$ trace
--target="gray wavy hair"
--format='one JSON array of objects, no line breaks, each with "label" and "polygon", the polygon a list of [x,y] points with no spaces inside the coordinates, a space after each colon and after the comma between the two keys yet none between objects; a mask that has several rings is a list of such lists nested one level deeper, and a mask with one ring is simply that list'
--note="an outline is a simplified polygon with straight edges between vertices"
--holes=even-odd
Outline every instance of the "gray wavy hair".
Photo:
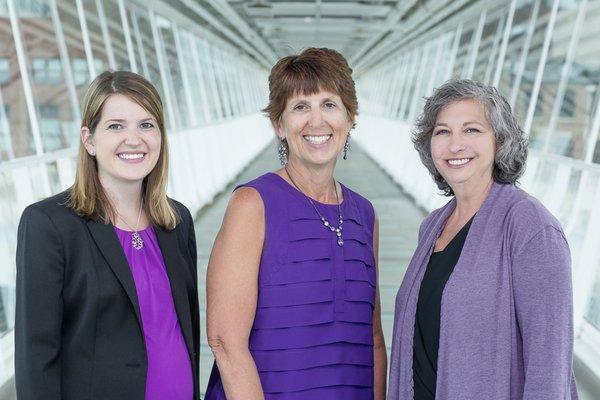
[{"label": "gray wavy hair", "polygon": [[487,120],[493,130],[496,143],[496,151],[492,176],[497,183],[514,184],[524,172],[528,151],[528,144],[526,136],[512,111],[508,101],[494,87],[485,85],[471,80],[450,80],[435,90],[432,96],[427,98],[422,114],[418,118],[412,134],[412,140],[422,162],[429,171],[438,187],[445,196],[453,196],[454,192],[435,167],[431,152],[431,138],[439,112],[446,106],[457,101],[472,99],[483,103]]}]

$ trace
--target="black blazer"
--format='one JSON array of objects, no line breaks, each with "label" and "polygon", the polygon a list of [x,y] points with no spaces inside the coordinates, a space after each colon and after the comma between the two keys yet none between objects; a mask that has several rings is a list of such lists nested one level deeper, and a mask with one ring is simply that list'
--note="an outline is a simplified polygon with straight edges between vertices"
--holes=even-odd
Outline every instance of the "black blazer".
[{"label": "black blazer", "polygon": [[[65,400],[144,400],[147,368],[147,355],[141,326],[140,311],[133,278],[125,256],[112,225],[79,217],[66,205],[67,191],[27,207],[22,215],[18,231],[15,336],[15,376],[18,400],[60,399]],[[198,374],[199,360],[199,314],[196,265],[196,244],[192,217],[186,207],[174,201],[182,220],[174,230],[154,229],[166,264],[176,311],[193,367],[195,400],[199,398]]]}]

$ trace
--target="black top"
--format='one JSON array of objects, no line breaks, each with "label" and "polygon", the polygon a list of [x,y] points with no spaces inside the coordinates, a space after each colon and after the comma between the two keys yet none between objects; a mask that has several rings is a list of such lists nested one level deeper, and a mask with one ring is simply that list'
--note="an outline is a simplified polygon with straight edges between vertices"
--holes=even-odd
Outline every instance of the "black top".
[{"label": "black top", "polygon": [[471,218],[448,244],[444,250],[432,253],[421,283],[417,306],[413,343],[413,366],[414,400],[435,400],[439,341],[441,299],[444,288],[459,258],[472,221]]}]

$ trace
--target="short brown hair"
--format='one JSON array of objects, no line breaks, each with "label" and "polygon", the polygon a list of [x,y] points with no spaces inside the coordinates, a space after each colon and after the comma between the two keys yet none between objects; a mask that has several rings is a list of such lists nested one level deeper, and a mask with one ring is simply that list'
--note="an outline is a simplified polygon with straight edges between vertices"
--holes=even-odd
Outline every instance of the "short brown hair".
[{"label": "short brown hair", "polygon": [[288,99],[298,93],[307,95],[318,93],[322,89],[339,95],[353,123],[358,112],[358,105],[354,82],[351,75],[352,71],[344,57],[337,51],[326,48],[310,48],[304,49],[300,54],[283,57],[274,65],[269,76],[269,105],[263,110],[273,122],[278,122],[283,113]]},{"label": "short brown hair", "polygon": [[[156,88],[146,79],[142,76],[128,71],[105,71],[95,78],[88,88],[84,96],[83,102],[81,128],[87,127],[93,136],[101,119],[104,105],[109,97],[115,94],[124,95],[136,103],[149,113],[155,120],[161,136],[161,147],[157,163],[148,176],[144,179],[143,188],[144,207],[151,221],[154,225],[169,229],[173,229],[179,221],[179,215],[171,202],[166,195],[166,190],[168,175],[168,146],[164,123],[164,115],[162,102]],[[68,204],[78,215],[96,220],[101,219],[106,223],[115,218],[115,211],[99,180],[96,159],[87,152],[84,146],[80,141],[75,182],[71,188]]]}]

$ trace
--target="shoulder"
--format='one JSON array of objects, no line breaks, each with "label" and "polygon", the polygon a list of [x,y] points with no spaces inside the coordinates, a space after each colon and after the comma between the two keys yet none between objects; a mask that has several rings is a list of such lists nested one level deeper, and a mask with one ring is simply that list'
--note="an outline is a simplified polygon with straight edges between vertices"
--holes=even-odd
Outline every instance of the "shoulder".
[{"label": "shoulder", "polygon": [[506,200],[508,202],[504,225],[511,242],[513,250],[517,250],[526,244],[540,233],[551,230],[566,241],[560,222],[556,218],[538,199],[519,188],[511,184],[507,189]]},{"label": "shoulder", "polygon": [[37,219],[48,219],[57,222],[63,223],[69,219],[78,220],[82,219],[68,206],[69,196],[69,192],[68,190],[36,202],[26,207],[22,215],[22,219],[32,218]]},{"label": "shoulder", "polygon": [[538,231],[546,227],[552,227],[562,231],[560,223],[538,199],[512,184],[507,211],[507,221],[513,229],[530,230]]},{"label": "shoulder", "polygon": [[182,221],[188,223],[188,222],[193,220],[192,216],[188,208],[182,203],[177,200],[170,198],[168,198],[168,199],[175,211],[180,217]]},{"label": "shoulder", "polygon": [[374,207],[370,200],[358,193],[348,187],[344,186],[346,193],[350,195],[353,201],[357,206],[361,213],[362,213],[371,220],[374,220],[376,215]]},{"label": "shoulder", "polygon": [[234,191],[229,202],[227,213],[242,214],[248,213],[249,215],[262,214],[264,207],[263,200],[259,191],[254,186],[240,186],[234,190]]}]

